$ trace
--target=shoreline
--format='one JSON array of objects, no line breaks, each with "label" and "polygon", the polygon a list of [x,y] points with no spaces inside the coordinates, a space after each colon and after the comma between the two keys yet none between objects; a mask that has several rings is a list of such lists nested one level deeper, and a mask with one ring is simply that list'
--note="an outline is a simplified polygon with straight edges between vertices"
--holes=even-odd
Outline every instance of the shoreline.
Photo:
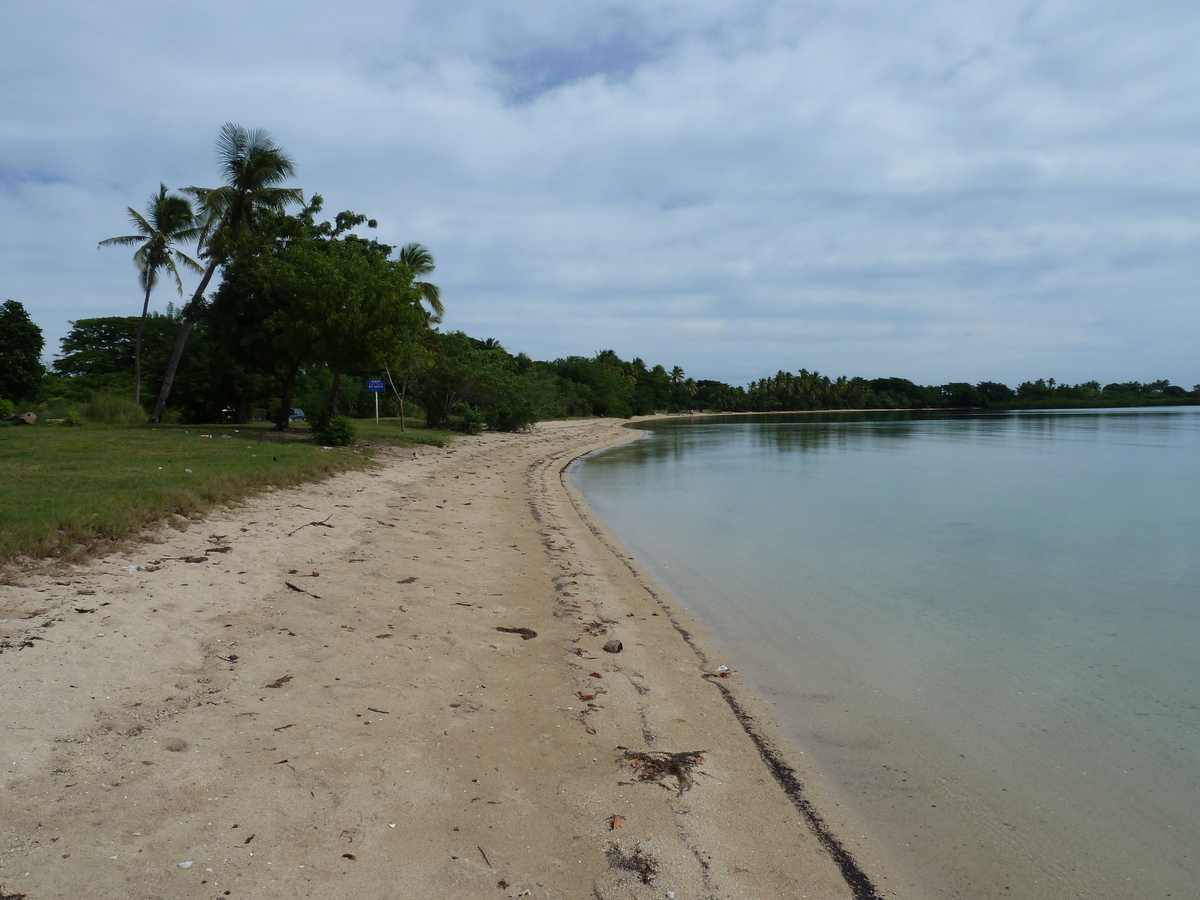
[{"label": "shoreline", "polygon": [[[750,896],[873,897],[869,882],[852,886],[795,799],[780,788],[780,771],[792,771],[760,702],[736,681],[713,677],[719,656],[680,606],[658,589],[573,491],[566,470],[575,459],[635,436],[618,421],[543,422],[530,434],[463,438],[444,451],[396,451],[372,469],[250,499],[179,532],[163,526],[125,558],[112,556],[0,590],[0,667],[4,680],[4,749],[6,804],[0,886],[31,897],[159,895],[178,897],[506,896],[615,898]],[[622,641],[620,653],[602,651],[609,639]]]},{"label": "shoreline", "polygon": [[574,459],[560,470],[560,480],[580,520],[617,560],[623,563],[642,588],[659,606],[684,643],[692,650],[704,672],[703,676],[719,693],[781,791],[803,819],[809,830],[837,867],[854,900],[872,900],[882,894],[825,820],[785,750],[790,743],[773,724],[762,698],[715,674],[712,659],[722,655],[709,635],[693,621],[682,604],[663,589],[620,541],[615,532],[591,510],[581,492],[570,481],[570,469],[588,455],[619,443],[615,442],[587,451]]}]

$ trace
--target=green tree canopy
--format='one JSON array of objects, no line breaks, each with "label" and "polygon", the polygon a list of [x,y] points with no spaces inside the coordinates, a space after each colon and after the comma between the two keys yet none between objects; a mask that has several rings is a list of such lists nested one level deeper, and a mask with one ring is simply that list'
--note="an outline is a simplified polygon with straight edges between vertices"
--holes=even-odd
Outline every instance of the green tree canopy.
[{"label": "green tree canopy", "polygon": [[41,329],[33,322],[20,302],[9,299],[0,308],[0,398],[15,401],[23,400],[36,392],[44,373],[41,354],[45,344]]},{"label": "green tree canopy", "polygon": [[70,332],[61,339],[61,351],[52,364],[53,371],[60,375],[71,377],[106,375],[126,372],[132,363],[137,325],[137,319],[122,316],[72,320]]},{"label": "green tree canopy", "polygon": [[211,314],[214,334],[235,359],[275,373],[281,382],[281,412],[276,426],[285,430],[296,379],[304,366],[327,365],[333,374],[329,411],[335,414],[341,376],[347,372],[380,369],[392,350],[426,327],[428,315],[421,306],[422,292],[414,285],[410,267],[390,257],[393,247],[360,237],[350,230],[367,221],[363,215],[341,212],[333,222],[317,222],[323,199],[315,194],[310,204],[297,216],[262,210],[254,230],[228,236],[213,247],[223,260],[223,281],[213,300]]}]

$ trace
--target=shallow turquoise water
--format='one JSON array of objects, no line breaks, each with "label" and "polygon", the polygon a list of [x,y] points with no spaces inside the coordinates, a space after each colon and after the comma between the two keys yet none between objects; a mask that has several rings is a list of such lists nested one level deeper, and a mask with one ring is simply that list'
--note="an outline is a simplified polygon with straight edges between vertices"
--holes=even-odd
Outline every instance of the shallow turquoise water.
[{"label": "shallow turquoise water", "polygon": [[571,471],[578,489],[645,567],[711,632],[735,668],[765,696],[813,770],[828,816],[880,886],[908,897],[1191,897],[1200,877],[1200,633],[1200,408],[954,415],[916,414],[789,416],[654,421],[646,438],[589,457]]}]

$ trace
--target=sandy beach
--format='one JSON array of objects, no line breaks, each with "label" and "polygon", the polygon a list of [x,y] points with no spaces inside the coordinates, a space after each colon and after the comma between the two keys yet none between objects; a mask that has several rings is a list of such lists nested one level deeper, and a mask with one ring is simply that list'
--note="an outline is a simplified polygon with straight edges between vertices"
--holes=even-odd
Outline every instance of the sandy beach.
[{"label": "sandy beach", "polygon": [[732,678],[714,675],[723,660],[675,603],[653,585],[566,483],[565,467],[585,452],[632,437],[617,421],[541,423],[529,434],[465,437],[447,449],[384,451],[379,466],[313,485],[261,495],[178,530],[164,525],[127,553],[0,588],[0,759],[5,773],[0,832],[0,894],[44,898],[323,898],[537,897],[552,898],[842,898],[875,896],[830,843],[802,812],[806,799],[784,790],[799,761],[779,741],[761,705]]}]

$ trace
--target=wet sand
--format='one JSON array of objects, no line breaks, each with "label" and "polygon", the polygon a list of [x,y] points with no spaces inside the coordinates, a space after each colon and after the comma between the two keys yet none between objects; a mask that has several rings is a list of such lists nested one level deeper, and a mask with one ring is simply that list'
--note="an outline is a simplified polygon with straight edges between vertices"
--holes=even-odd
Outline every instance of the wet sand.
[{"label": "wet sand", "polygon": [[[615,421],[541,423],[531,434],[466,437],[445,450],[391,452],[373,469],[255,498],[180,531],[164,527],[128,553],[0,588],[0,712],[4,797],[0,828],[0,893],[29,897],[298,898],[536,897],[569,898],[866,897],[875,895],[814,816],[823,799],[798,792],[807,775],[759,703],[737,680],[713,675],[724,660],[678,607],[657,589],[566,483],[564,468],[582,453],[632,437]],[[616,638],[620,653],[601,649]]]}]

